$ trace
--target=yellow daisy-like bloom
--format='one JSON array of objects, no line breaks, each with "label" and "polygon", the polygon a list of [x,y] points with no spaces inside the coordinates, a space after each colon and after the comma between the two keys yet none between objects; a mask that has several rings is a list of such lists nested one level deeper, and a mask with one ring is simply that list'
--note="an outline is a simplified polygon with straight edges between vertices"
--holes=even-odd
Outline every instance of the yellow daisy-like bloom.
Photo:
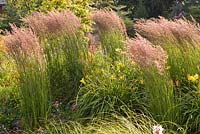
[{"label": "yellow daisy-like bloom", "polygon": [[195,76],[188,75],[188,77],[187,75],[188,81],[195,82],[199,79],[199,78],[198,74],[193,75]]},{"label": "yellow daisy-like bloom", "polygon": [[110,79],[113,80],[115,80],[117,78],[113,75],[111,75]]},{"label": "yellow daisy-like bloom", "polygon": [[187,77],[188,81],[193,81],[194,79],[194,77],[189,75]]},{"label": "yellow daisy-like bloom", "polygon": [[121,68],[125,67],[125,66],[122,62],[118,62],[116,63],[117,69],[118,70]]},{"label": "yellow daisy-like bloom", "polygon": [[83,85],[86,85],[86,83],[83,77],[80,81]]},{"label": "yellow daisy-like bloom", "polygon": [[119,79],[120,80],[124,80],[126,78],[124,76],[120,76]]},{"label": "yellow daisy-like bloom", "polygon": [[137,65],[136,64],[134,61],[132,61],[129,63],[133,66]]},{"label": "yellow daisy-like bloom", "polygon": [[140,80],[140,84],[144,84],[144,80],[142,80],[144,79]]},{"label": "yellow daisy-like bloom", "polygon": [[121,52],[123,50],[119,48],[116,48],[115,51],[117,52]]},{"label": "yellow daisy-like bloom", "polygon": [[172,67],[168,66],[167,65],[166,70],[170,70],[171,68]]},{"label": "yellow daisy-like bloom", "polygon": [[198,74],[195,74],[194,77],[197,81],[199,78]]}]

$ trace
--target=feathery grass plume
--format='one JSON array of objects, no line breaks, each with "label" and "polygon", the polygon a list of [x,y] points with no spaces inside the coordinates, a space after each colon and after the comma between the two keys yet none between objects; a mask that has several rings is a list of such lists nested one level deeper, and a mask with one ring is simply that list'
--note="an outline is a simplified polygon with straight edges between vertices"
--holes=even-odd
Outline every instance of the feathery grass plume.
[{"label": "feathery grass plume", "polygon": [[156,66],[159,71],[162,72],[165,70],[165,66],[168,57],[166,52],[159,46],[153,46],[153,44],[149,41],[146,39],[142,37],[138,34],[135,38],[127,40],[126,44],[127,46],[128,55],[137,63],[141,66],[145,67],[152,64]]},{"label": "feathery grass plume", "polygon": [[5,44],[7,48],[8,52],[14,60],[15,61],[17,70],[19,74],[19,82],[21,105],[21,109],[24,122],[24,126],[33,129],[45,124],[47,119],[48,112],[49,90],[49,85],[47,73],[46,74],[45,60],[43,60],[43,51],[40,45],[36,36],[31,29],[27,28],[17,28],[16,26],[12,25],[11,26],[13,30],[11,33],[7,33],[7,35],[4,39]]},{"label": "feathery grass plume", "polygon": [[103,30],[103,32],[108,31],[106,32],[110,31],[117,32],[115,31],[123,33],[125,36],[126,34],[126,29],[125,25],[123,21],[114,11],[105,10],[101,9],[103,10],[97,10],[93,12],[91,16],[92,20],[96,23],[96,27],[102,32]]},{"label": "feathery grass plume", "polygon": [[78,28],[82,27],[81,26],[81,22],[80,19],[73,14],[70,10],[64,10],[60,12],[56,11],[47,12],[47,14],[40,12],[35,12],[31,15],[27,17],[22,19],[22,20],[30,26],[37,35],[41,36],[45,36],[49,34],[57,35],[61,35],[64,33],[73,34],[77,32]]},{"label": "feathery grass plume", "polygon": [[35,57],[38,62],[42,62],[43,54],[43,50],[39,43],[39,41],[38,39],[31,29],[27,28],[18,28],[14,25],[11,25],[12,30],[11,34],[10,32],[7,32],[7,34],[4,38],[4,42],[7,50],[10,55],[18,62],[21,62],[18,64],[23,64],[23,58],[31,58]]},{"label": "feathery grass plume", "polygon": [[189,20],[183,19],[179,19],[174,21],[165,19],[166,18],[161,17],[157,19],[154,19],[156,18],[145,20],[146,19],[141,19],[136,22],[135,27],[137,32],[146,37],[150,40],[153,41],[160,40],[164,40],[169,39],[173,41],[173,40],[182,41],[184,40],[188,41],[192,41],[199,42],[200,40],[200,27],[198,23],[194,22],[190,22]]}]

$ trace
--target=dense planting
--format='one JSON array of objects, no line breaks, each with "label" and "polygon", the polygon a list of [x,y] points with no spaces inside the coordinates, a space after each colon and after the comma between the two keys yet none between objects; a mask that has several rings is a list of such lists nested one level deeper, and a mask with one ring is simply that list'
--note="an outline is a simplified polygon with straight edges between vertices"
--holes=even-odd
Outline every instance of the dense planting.
[{"label": "dense planting", "polygon": [[40,12],[35,12],[22,19],[24,26],[20,28],[11,23],[11,32],[5,31],[1,39],[0,50],[0,99],[3,103],[0,104],[0,133],[22,133],[41,134],[45,133],[56,134],[64,134],[68,133],[73,134],[88,134],[92,133],[97,134],[126,134],[130,133],[135,134],[144,134],[181,133],[196,134],[200,132],[200,83],[199,79],[200,71],[199,64],[200,66],[200,29],[198,23],[181,19],[173,21],[162,18],[152,19],[147,20],[141,19],[136,22],[135,27],[137,33],[134,38],[128,38],[125,26],[122,19],[113,11],[105,10],[97,10],[91,13],[90,18],[93,22],[90,28],[94,31],[86,31],[83,27],[84,21],[69,10],[54,11],[44,13]]}]

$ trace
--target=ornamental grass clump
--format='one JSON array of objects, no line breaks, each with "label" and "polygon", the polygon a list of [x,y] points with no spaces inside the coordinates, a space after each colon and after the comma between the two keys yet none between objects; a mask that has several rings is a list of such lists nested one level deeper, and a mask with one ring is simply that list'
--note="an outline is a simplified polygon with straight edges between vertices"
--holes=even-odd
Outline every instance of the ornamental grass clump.
[{"label": "ornamental grass clump", "polygon": [[168,53],[169,56],[168,61],[169,71],[172,79],[178,83],[176,85],[178,88],[184,86],[188,87],[184,89],[188,90],[186,89],[189,88],[189,90],[192,89],[190,85],[189,83],[188,85],[188,76],[198,74],[200,74],[200,69],[199,67],[200,61],[198,57],[200,56],[200,48],[199,44],[188,42],[187,42],[180,44],[176,42],[177,43],[166,43],[164,47]]},{"label": "ornamental grass clump", "polygon": [[7,49],[9,54],[15,58],[15,60],[21,63],[23,62],[24,58],[36,58],[34,59],[38,62],[41,62],[43,58],[43,50],[39,43],[39,41],[38,39],[32,30],[28,28],[18,28],[14,25],[11,25],[12,31],[11,33],[7,32],[7,34],[5,38],[4,39],[5,45]]},{"label": "ornamental grass clump", "polygon": [[193,22],[183,19],[179,19],[174,21],[165,19],[166,18],[161,17],[157,19],[154,19],[156,18],[145,20],[146,19],[141,19],[137,21],[135,25],[136,31],[145,37],[147,37],[150,41],[154,41],[155,42],[159,40],[162,41],[160,40],[166,41],[164,40],[169,40],[174,41],[172,40],[179,41],[198,42],[200,41],[200,37],[199,24],[195,22]]},{"label": "ornamental grass clump", "polygon": [[31,14],[31,15],[27,17],[22,19],[23,21],[29,25],[29,27],[31,27],[35,33],[41,37],[46,36],[52,35],[61,36],[66,33],[71,35],[75,34],[80,27],[81,27],[81,23],[80,19],[73,14],[70,10],[66,10],[59,12],[60,11],[55,11],[47,12],[46,14],[41,12],[35,12]]},{"label": "ornamental grass clump", "polygon": [[50,85],[51,91],[53,98],[57,100],[60,99],[63,101],[69,101],[76,95],[80,83],[79,81],[82,77],[83,64],[82,60],[86,52],[87,45],[84,39],[84,36],[79,32],[81,25],[79,18],[75,16],[70,10],[65,10],[60,12],[56,11],[48,12],[47,14],[39,12],[34,13],[30,16],[23,19],[28,25],[36,34],[40,36],[40,41],[44,49],[45,58],[47,63],[47,68],[50,81]]},{"label": "ornamental grass clump", "polygon": [[[168,55],[167,66],[166,68],[170,74],[171,79],[173,80],[175,101],[175,106],[179,107],[179,115],[180,119],[175,121],[179,124],[186,124],[186,132],[189,133],[199,132],[199,115],[200,115],[198,111],[200,106],[198,102],[199,100],[199,84],[198,76],[200,73],[200,66],[199,68],[200,62],[199,58],[200,56],[200,43],[199,45],[200,38],[199,25],[198,23],[180,19],[175,21],[167,20],[163,18],[158,19],[146,20],[139,20],[136,25],[136,28],[139,33],[147,38],[156,45],[161,44],[162,48],[166,51]],[[148,85],[156,85],[151,83]],[[156,80],[159,81],[161,80]]]},{"label": "ornamental grass clump", "polygon": [[123,21],[114,11],[102,10],[97,10],[92,13],[91,18],[95,23],[94,28],[97,32],[99,36],[100,40],[99,40],[102,47],[104,51],[104,53],[111,57],[114,60],[116,60],[117,55],[115,50],[117,49],[121,49],[123,50],[125,49],[124,42],[127,35],[126,33],[126,29],[125,25]]},{"label": "ornamental grass clump", "polygon": [[120,32],[124,34],[126,34],[126,29],[125,25],[123,21],[116,13],[117,12],[106,10],[96,10],[98,11],[94,11],[91,16],[91,19],[95,22],[95,26],[102,32],[109,31],[115,31]]},{"label": "ornamental grass clump", "polygon": [[174,94],[174,89],[173,82],[170,77],[166,72],[162,74],[160,74],[156,68],[152,66],[147,67],[149,68],[145,68],[143,69],[144,83],[144,88],[145,96],[143,102],[145,102],[147,110],[148,110],[150,114],[156,121],[161,122],[166,122],[162,124],[164,124],[170,129],[177,129],[175,124],[179,124],[182,116],[181,117],[180,107],[178,107],[180,104],[177,100]]},{"label": "ornamental grass clump", "polygon": [[118,54],[117,50],[124,51],[125,51],[125,46],[124,41],[125,43],[125,37],[120,33],[116,32],[108,33],[110,32],[106,33],[105,33],[101,35],[100,40],[101,45],[103,49],[104,54],[108,55],[110,57],[114,60],[117,60],[119,58],[119,54]]},{"label": "ornamental grass clump", "polygon": [[193,46],[189,43],[187,43],[187,49],[183,49],[182,47],[174,47],[169,45],[169,50],[173,48],[173,51],[169,51],[170,56],[168,60],[168,63],[170,67],[169,71],[171,76],[175,82],[174,82],[176,86],[176,95],[180,98],[182,106],[181,109],[181,113],[183,113],[183,122],[187,124],[187,133],[191,133],[198,132],[200,127],[200,122],[199,118],[200,114],[199,110],[200,108],[200,103],[199,88],[199,82],[200,66],[199,68],[200,62],[199,58],[200,56],[200,48],[199,44],[193,44]]},{"label": "ornamental grass clump", "polygon": [[128,56],[133,59],[136,63],[142,67],[147,67],[152,65],[156,66],[160,73],[165,71],[165,65],[167,61],[167,57],[168,57],[166,52],[159,46],[154,46],[151,42],[146,39],[142,37],[138,34],[136,38],[130,39],[126,41],[127,51]]},{"label": "ornamental grass clump", "polygon": [[62,37],[60,37],[53,39],[48,40],[42,43],[46,46],[45,49],[45,54],[47,62],[48,73],[50,80],[51,92],[53,96],[54,99],[59,100],[63,102],[67,102],[74,98],[79,89],[80,81],[79,83],[80,80],[83,76],[83,68],[84,64],[83,60],[84,52],[85,49],[83,47],[84,43],[83,38],[80,38],[80,36],[71,36],[65,35]]},{"label": "ornamental grass clump", "polygon": [[[46,132],[52,134],[67,134],[65,133],[74,134],[81,134],[79,133],[86,134],[115,134],[113,133],[121,134],[125,134],[129,133],[134,134],[151,134],[153,130],[153,125],[157,124],[154,120],[142,114],[138,114],[133,112],[129,110],[130,111],[124,111],[127,112],[123,115],[117,114],[112,114],[108,113],[108,116],[104,118],[105,119],[99,118],[87,119],[87,123],[83,125],[78,122],[73,121],[65,122],[58,122],[54,121],[49,124],[46,128]],[[80,121],[84,121],[86,120],[82,120]]]},{"label": "ornamental grass clump", "polygon": [[143,101],[141,102],[145,102],[146,106],[145,106],[153,118],[160,122],[163,121],[167,121],[172,122],[176,121],[175,116],[175,115],[179,114],[179,111],[175,109],[176,104],[174,103],[175,101],[173,93],[174,91],[173,87],[173,83],[166,71],[166,67],[167,59],[168,57],[166,52],[159,46],[154,46],[151,42],[144,38],[139,35],[138,34],[136,38],[130,39],[126,42],[127,46],[127,52],[129,57],[134,61],[142,68],[142,72],[144,80],[144,89],[143,89],[145,96]]},{"label": "ornamental grass clump", "polygon": [[44,57],[43,54],[43,50],[39,43],[38,39],[31,29],[27,28],[17,28],[16,26],[12,25],[11,24],[12,30],[12,32],[7,34],[4,38],[4,41],[7,48],[8,54],[14,59],[19,76],[19,84],[21,100],[21,108],[24,124],[24,126],[33,129],[45,124],[47,119],[49,106],[48,107],[49,95],[49,84]]},{"label": "ornamental grass clump", "polygon": [[167,52],[168,56],[168,65],[170,73],[171,76],[174,81],[174,83],[179,83],[178,86],[180,86],[182,80],[188,76],[186,75],[192,75],[197,73],[198,75],[199,71],[199,66],[200,60],[196,57],[199,57],[200,48],[199,44],[200,38],[199,26],[197,23],[188,21],[182,19],[174,21],[163,19],[165,18],[158,18],[160,19],[143,20],[139,20],[136,24],[135,26],[138,32],[142,35],[146,37],[152,42],[156,45],[160,44],[165,51]]}]

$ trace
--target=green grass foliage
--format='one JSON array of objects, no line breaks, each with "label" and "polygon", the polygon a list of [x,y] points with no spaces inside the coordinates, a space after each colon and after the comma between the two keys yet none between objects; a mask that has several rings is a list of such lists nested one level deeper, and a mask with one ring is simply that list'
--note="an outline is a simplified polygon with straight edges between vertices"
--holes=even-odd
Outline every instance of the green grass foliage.
[{"label": "green grass foliage", "polygon": [[143,87],[142,82],[143,80],[141,76],[141,72],[134,62],[126,59],[113,62],[111,58],[108,57],[101,54],[98,54],[92,58],[91,64],[88,67],[85,76],[81,81],[82,85],[78,94],[77,102],[78,108],[78,113],[82,117],[88,116],[92,116],[99,113],[108,113],[112,111],[118,110],[121,106],[125,104],[130,107],[134,107],[139,109],[140,105],[138,104],[137,100],[140,95],[139,91],[141,87]]},{"label": "green grass foliage", "polygon": [[61,123],[51,122],[47,127],[47,132],[51,134],[67,134],[65,133],[74,134],[81,134],[79,133],[86,134],[92,134],[90,133],[97,134],[114,134],[112,133],[124,134],[128,133],[135,134],[151,134],[153,125],[157,124],[156,123],[156,122],[146,116],[142,114],[137,114],[133,112],[126,110],[125,109],[125,114],[124,116],[116,114],[111,114],[107,117],[103,119],[97,118],[92,119],[91,122],[88,123],[84,125],[80,124],[81,123],[71,121],[67,123],[59,122]]}]

